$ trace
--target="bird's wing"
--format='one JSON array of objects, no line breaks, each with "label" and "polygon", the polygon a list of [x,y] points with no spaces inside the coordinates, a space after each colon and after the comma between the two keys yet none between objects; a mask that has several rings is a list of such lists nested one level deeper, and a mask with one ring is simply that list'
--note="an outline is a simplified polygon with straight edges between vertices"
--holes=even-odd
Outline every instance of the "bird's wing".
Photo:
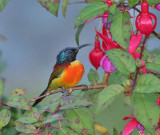
[{"label": "bird's wing", "polygon": [[65,66],[60,65],[56,65],[55,64],[54,69],[51,75],[50,74],[49,85],[51,81],[56,78],[60,77],[60,76],[64,70],[65,68]]}]

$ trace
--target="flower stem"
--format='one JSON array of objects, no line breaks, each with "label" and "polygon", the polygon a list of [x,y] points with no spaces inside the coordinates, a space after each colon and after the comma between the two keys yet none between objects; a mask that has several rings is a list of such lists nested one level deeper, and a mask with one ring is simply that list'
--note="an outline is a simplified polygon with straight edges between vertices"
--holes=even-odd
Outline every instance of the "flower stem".
[{"label": "flower stem", "polygon": [[[135,88],[138,75],[140,71],[140,67],[137,67],[136,72],[135,79],[134,77],[132,88],[132,93],[134,89]],[[141,47],[140,58],[138,59],[142,59],[144,49],[146,41],[147,41],[147,37],[146,35],[143,41],[143,43]]]}]

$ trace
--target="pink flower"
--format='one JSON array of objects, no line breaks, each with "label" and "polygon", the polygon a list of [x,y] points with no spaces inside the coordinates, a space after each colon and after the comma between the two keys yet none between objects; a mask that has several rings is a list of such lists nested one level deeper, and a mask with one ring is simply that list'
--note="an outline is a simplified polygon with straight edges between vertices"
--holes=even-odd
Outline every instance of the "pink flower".
[{"label": "pink flower", "polygon": [[[132,30],[131,37],[128,51],[131,55],[132,53],[132,55],[134,58],[136,62],[136,59],[140,57],[140,54],[139,53],[135,51],[138,46],[140,43],[143,37],[143,34],[141,33],[139,33],[136,35],[135,36]],[[144,61],[141,59],[142,63],[142,67],[144,67],[140,69],[145,73],[146,73],[146,70]]]},{"label": "pink flower", "polygon": [[107,56],[108,55],[104,55],[101,60],[100,62],[100,66],[104,69],[105,72],[112,72],[116,69],[112,64]]},{"label": "pink flower", "polygon": [[[136,119],[133,114],[129,117],[124,117],[123,120],[131,119],[127,124],[124,129],[122,135],[128,135],[137,127],[141,129],[139,130],[142,131],[143,131],[142,128],[140,124]],[[140,127],[141,127],[141,128],[140,128]]]}]

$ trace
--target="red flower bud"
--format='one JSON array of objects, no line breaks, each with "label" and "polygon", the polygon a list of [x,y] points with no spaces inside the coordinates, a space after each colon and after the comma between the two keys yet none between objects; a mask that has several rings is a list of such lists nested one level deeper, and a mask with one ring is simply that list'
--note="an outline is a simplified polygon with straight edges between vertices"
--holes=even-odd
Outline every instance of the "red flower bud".
[{"label": "red flower bud", "polygon": [[[141,13],[137,16],[136,21],[136,26],[137,30],[138,30],[143,34],[145,34],[149,39],[149,35],[153,32],[156,27],[157,21],[157,19],[155,15],[149,12],[149,4],[146,2],[142,2],[141,7]],[[154,24],[153,25],[152,19],[154,20]]]},{"label": "red flower bud", "polygon": [[95,47],[89,54],[89,59],[91,63],[96,69],[97,70],[100,65],[100,61],[101,59],[104,55],[104,53],[100,46],[100,42],[98,37],[96,34],[95,41]]},{"label": "red flower bud", "polygon": [[107,2],[108,6],[111,6],[112,5],[112,1],[110,0],[106,0],[106,4]]},{"label": "red flower bud", "polygon": [[160,106],[160,98],[158,97],[156,101],[159,106]]}]

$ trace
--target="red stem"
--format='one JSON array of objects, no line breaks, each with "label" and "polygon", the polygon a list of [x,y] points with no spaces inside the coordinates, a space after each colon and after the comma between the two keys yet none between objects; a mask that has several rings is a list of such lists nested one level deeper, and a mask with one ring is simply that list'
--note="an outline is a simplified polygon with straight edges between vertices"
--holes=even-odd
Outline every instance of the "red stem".
[{"label": "red stem", "polygon": [[[132,89],[132,93],[136,85],[136,81],[139,73],[140,71],[140,67],[137,67],[136,72],[137,70],[135,77],[133,81]],[[144,38],[143,43],[141,47],[140,58],[138,59],[142,59],[144,48],[147,38],[145,35],[145,40]]]}]

